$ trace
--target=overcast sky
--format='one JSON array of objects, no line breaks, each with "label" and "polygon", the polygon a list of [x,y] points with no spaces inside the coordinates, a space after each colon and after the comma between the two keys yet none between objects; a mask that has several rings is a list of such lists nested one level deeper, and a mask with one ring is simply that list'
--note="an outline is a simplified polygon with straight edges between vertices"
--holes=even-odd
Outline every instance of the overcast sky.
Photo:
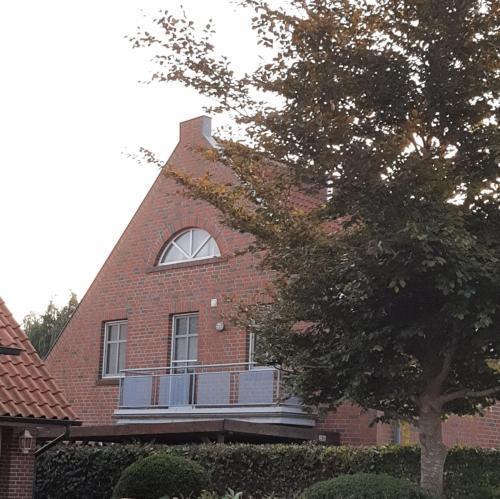
[{"label": "overcast sky", "polygon": [[[145,26],[159,9],[177,10],[182,3],[188,16],[202,23],[212,16],[218,28],[218,39],[230,56],[249,68],[256,60],[254,40],[249,25],[249,13],[236,12],[229,0],[204,1],[198,0],[17,0],[0,3],[0,266],[0,294],[19,322],[29,311],[42,312],[52,298],[59,305],[66,302],[72,289],[80,300],[159,172],[153,166],[140,166],[126,156],[144,146],[166,160],[178,140],[178,123],[201,114],[204,100],[177,85],[144,85],[137,82],[147,79],[152,67],[147,52],[132,49],[124,37],[135,33],[137,25]],[[214,125],[223,124],[218,117]]]}]

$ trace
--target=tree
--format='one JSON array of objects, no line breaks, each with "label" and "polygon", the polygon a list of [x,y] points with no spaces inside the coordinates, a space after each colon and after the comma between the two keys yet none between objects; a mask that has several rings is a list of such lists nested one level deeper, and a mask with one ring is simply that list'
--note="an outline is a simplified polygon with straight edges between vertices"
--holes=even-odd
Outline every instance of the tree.
[{"label": "tree", "polygon": [[[220,141],[221,149],[204,152],[205,156],[226,164],[236,174],[234,184],[220,184],[209,174],[195,180],[170,167],[166,172],[185,186],[189,195],[205,199],[220,209],[228,226],[255,235],[255,250],[265,252],[263,264],[276,272],[273,305],[249,310],[271,360],[290,368],[292,384],[306,403],[334,407],[348,398],[363,407],[379,410],[383,421],[407,420],[418,428],[421,446],[421,487],[440,496],[446,452],[442,437],[442,422],[449,414],[479,414],[500,398],[499,349],[500,288],[499,133],[499,4],[488,0],[377,0],[291,0],[282,4],[263,0],[241,0],[241,5],[254,11],[252,22],[260,44],[270,49],[270,55],[254,73],[238,76],[211,43],[212,22],[200,31],[185,17],[177,18],[165,12],[153,24],[153,28],[132,38],[135,47],[155,47],[158,70],[152,78],[161,82],[179,81],[216,100],[211,112],[226,112],[247,129],[246,142],[237,144],[229,137]],[[319,197],[326,185],[332,194],[311,210],[298,209],[290,194],[302,190]]]},{"label": "tree", "polygon": [[51,300],[45,311],[42,315],[32,312],[24,317],[23,322],[23,328],[35,349],[41,358],[45,358],[53,345],[78,306],[78,300],[76,294],[71,292],[70,298],[66,306],[59,308]]}]

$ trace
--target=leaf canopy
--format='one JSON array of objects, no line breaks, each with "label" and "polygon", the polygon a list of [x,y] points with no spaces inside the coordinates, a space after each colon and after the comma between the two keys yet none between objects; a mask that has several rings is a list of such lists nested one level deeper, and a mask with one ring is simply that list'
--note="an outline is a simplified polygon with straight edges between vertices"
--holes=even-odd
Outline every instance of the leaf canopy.
[{"label": "leaf canopy", "polygon": [[[164,14],[154,21],[158,34],[140,33],[133,40],[136,46],[156,45],[158,69],[152,79],[181,82],[216,100],[210,111],[229,113],[248,132],[246,144],[221,139],[221,150],[209,153],[234,171],[236,183],[220,185],[212,176],[192,180],[180,172],[170,171],[192,194],[218,206],[230,227],[255,235],[255,249],[267,251],[264,264],[276,272],[274,304],[246,309],[266,346],[267,360],[289,366],[294,387],[309,403],[335,405],[348,398],[364,407],[382,410],[386,418],[417,419],[421,398],[429,395],[442,413],[473,414],[500,399],[500,320],[499,101],[499,3],[487,0],[379,0],[292,0],[281,4],[264,0],[241,0],[242,6],[255,12],[252,21],[259,43],[269,49],[271,56],[253,73],[239,76],[211,43],[212,23],[200,33],[188,19]],[[314,209],[300,209],[294,200],[300,191],[317,200]]]}]

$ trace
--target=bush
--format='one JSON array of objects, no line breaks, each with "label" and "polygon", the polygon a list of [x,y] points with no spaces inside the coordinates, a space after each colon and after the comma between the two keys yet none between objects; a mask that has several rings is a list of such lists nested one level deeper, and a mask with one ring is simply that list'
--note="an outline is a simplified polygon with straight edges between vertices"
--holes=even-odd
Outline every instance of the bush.
[{"label": "bush", "polygon": [[351,475],[342,475],[332,479],[316,483],[306,490],[304,494],[304,499],[343,499],[347,498],[352,499],[428,499],[428,495],[421,491],[418,486],[406,480],[400,479],[384,474],[373,474],[360,473]]},{"label": "bush", "polygon": [[142,459],[127,467],[123,472],[113,492],[113,498],[120,499],[127,496],[136,499],[158,499],[163,496],[176,497],[180,496],[198,498],[203,490],[209,488],[210,482],[209,477],[205,469],[197,463],[185,458],[165,453],[157,453]]},{"label": "bush", "polygon": [[[276,444],[270,445],[224,444],[170,446],[164,445],[135,445],[111,444],[100,447],[93,447],[85,445],[64,445],[51,449],[37,458],[36,469],[36,498],[41,499],[109,499],[122,471],[133,462],[159,451],[191,459],[202,465],[211,477],[214,491],[222,497],[228,488],[244,492],[243,497],[263,498],[269,496],[291,499],[316,482],[329,479],[342,474],[363,473],[385,473],[395,477],[408,479],[416,483],[419,478],[419,449],[415,447],[379,447],[367,448],[337,447],[308,444]],[[455,448],[450,450],[445,466],[445,492],[447,497],[453,499],[489,499],[483,491],[500,487],[500,449],[494,450],[467,448]]]},{"label": "bush", "polygon": [[153,450],[152,446],[111,444],[106,446],[74,445],[63,445],[50,450],[38,457],[36,461],[35,490],[35,498],[40,499],[63,499],[67,498],[76,499],[109,499],[116,484],[125,468],[139,459],[150,455]]},{"label": "bush", "polygon": [[500,488],[478,487],[472,487],[468,491],[468,499],[500,499]]}]

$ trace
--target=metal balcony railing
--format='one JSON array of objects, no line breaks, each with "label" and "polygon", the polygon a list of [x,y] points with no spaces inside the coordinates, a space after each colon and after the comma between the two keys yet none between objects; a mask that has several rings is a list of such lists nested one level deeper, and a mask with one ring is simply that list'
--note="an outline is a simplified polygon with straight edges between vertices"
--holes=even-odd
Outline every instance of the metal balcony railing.
[{"label": "metal balcony railing", "polygon": [[120,379],[119,409],[175,408],[246,407],[281,405],[300,406],[296,397],[287,397],[283,391],[280,370],[272,367],[258,367],[251,363],[241,363],[237,364],[222,364],[179,366],[173,367],[126,369],[122,371],[123,375]]}]

